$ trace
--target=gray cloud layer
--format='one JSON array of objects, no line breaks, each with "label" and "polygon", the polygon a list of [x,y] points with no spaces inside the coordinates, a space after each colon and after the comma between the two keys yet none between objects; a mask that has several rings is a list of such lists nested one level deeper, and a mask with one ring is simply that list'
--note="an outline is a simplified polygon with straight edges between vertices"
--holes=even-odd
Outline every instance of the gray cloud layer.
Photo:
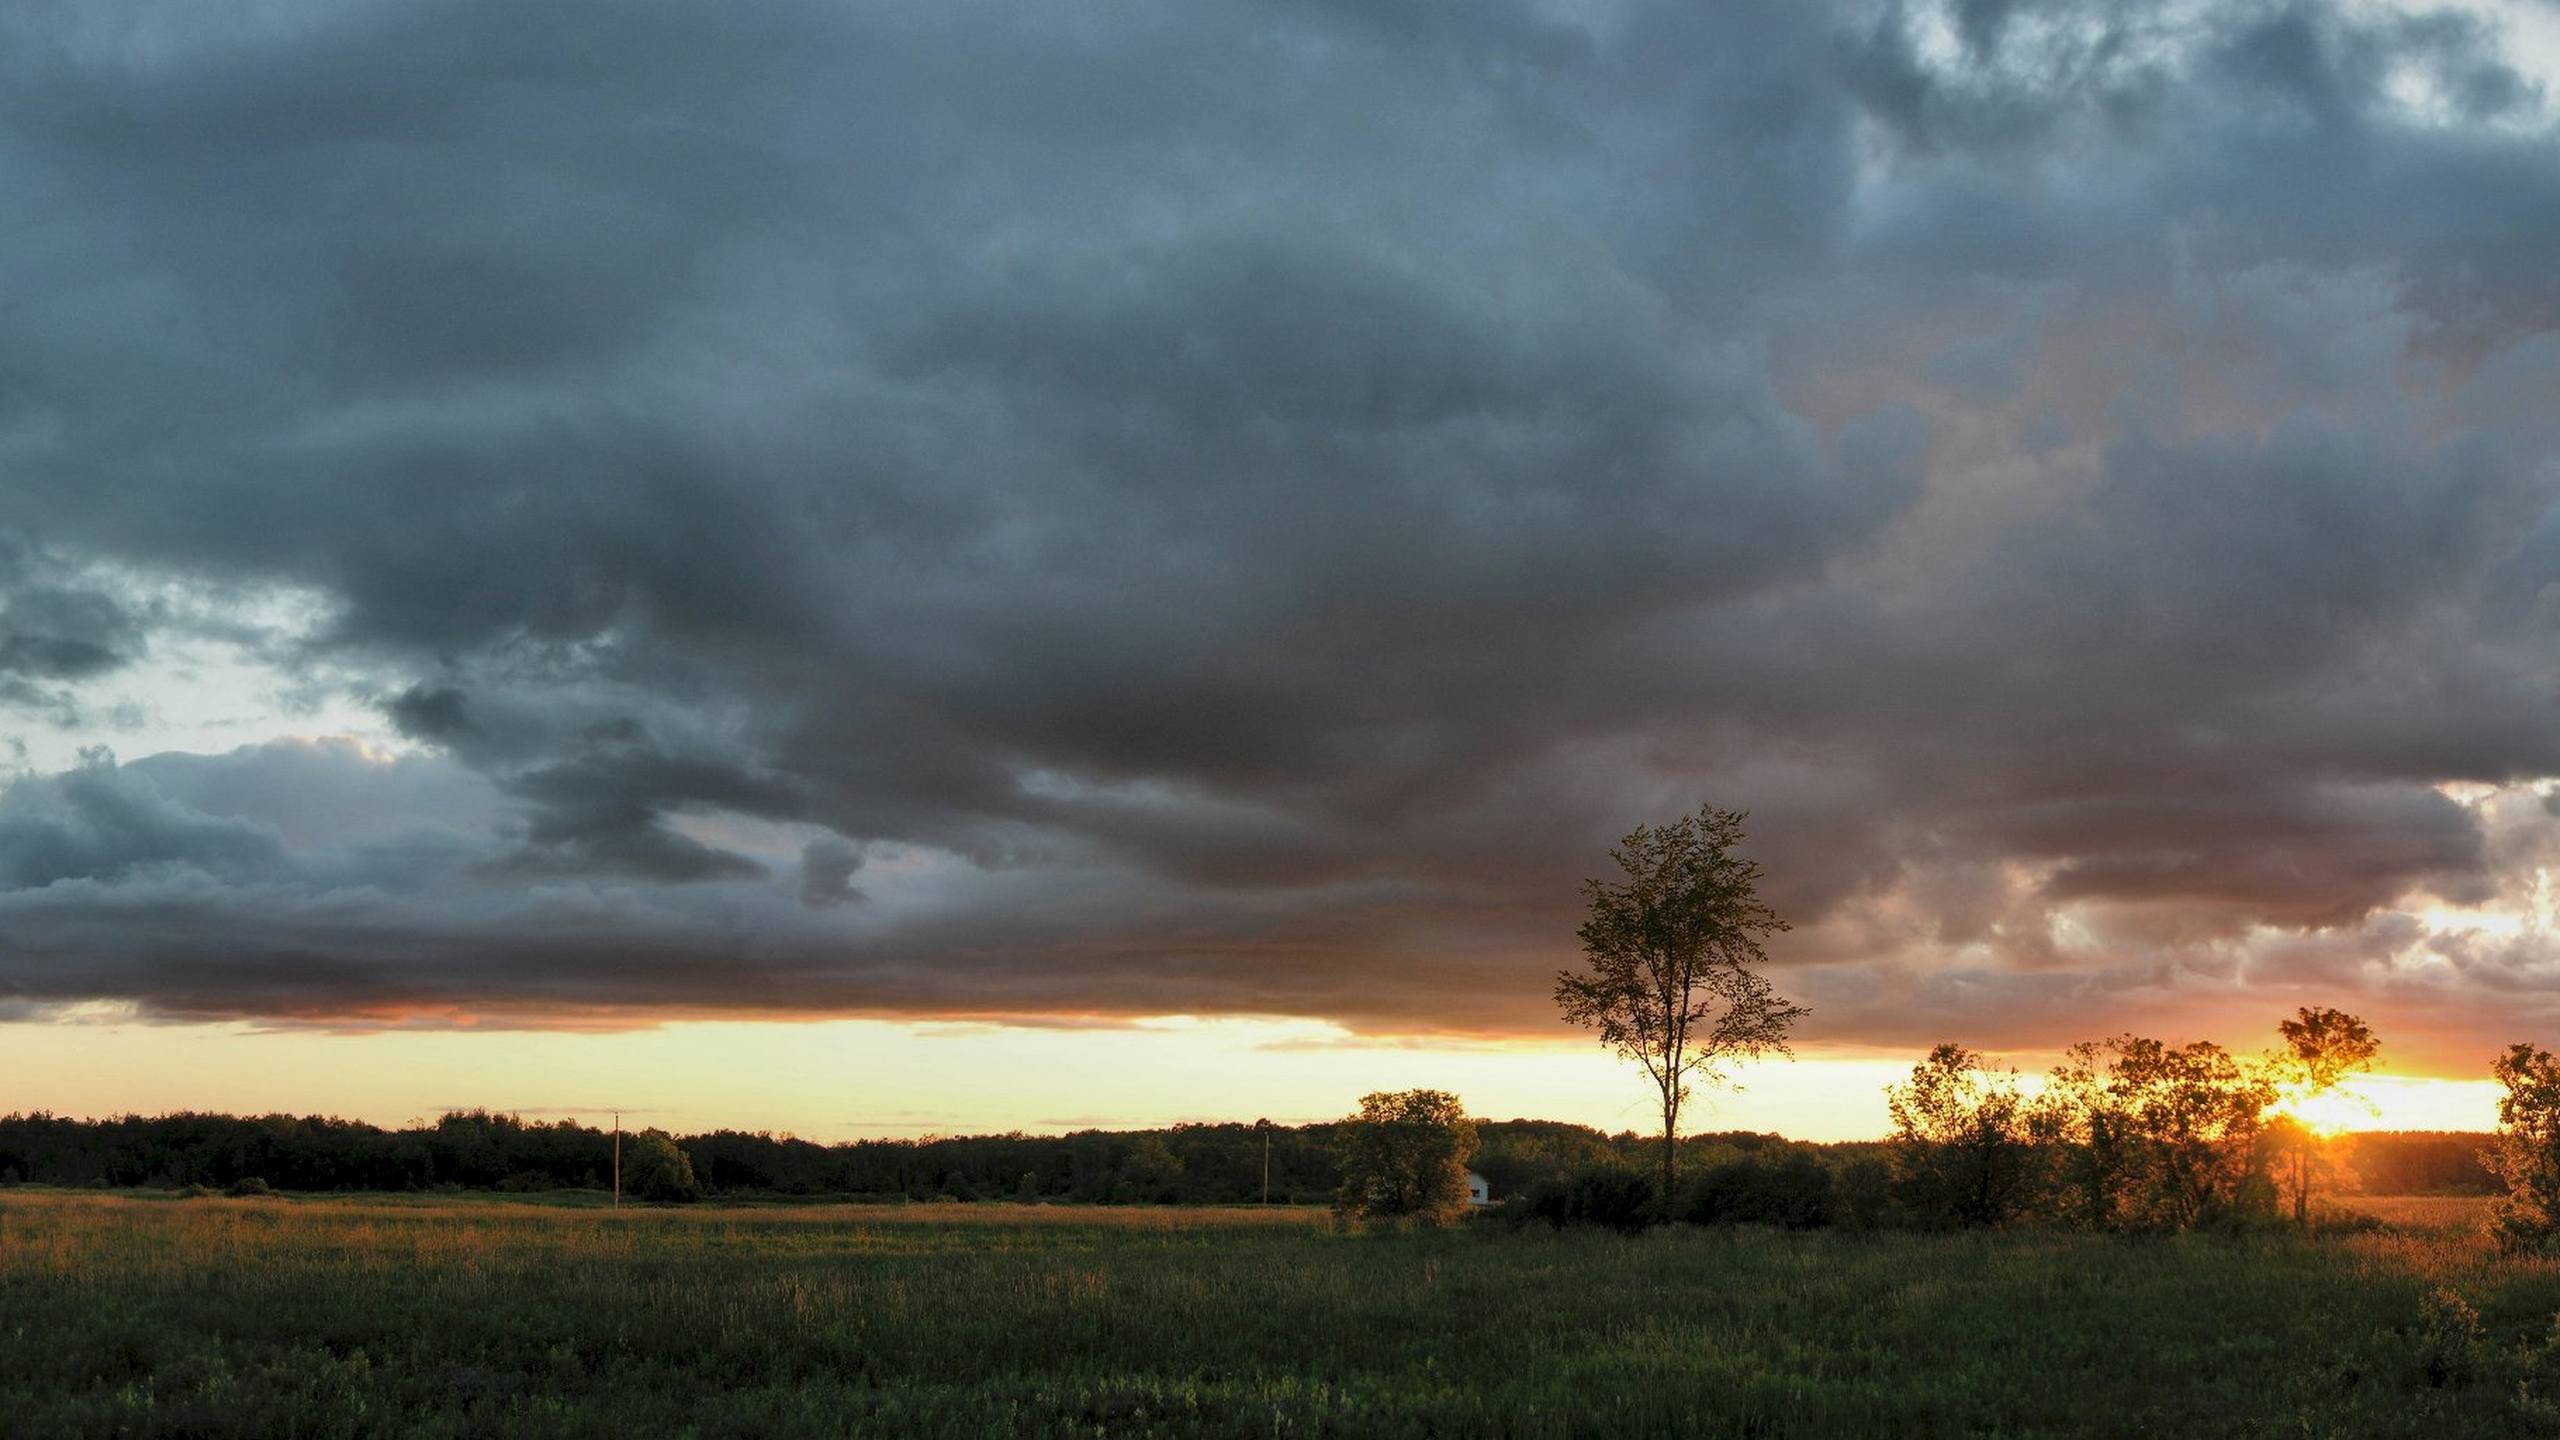
[{"label": "gray cloud layer", "polygon": [[2560,776],[2552,705],[2560,341],[2560,148],[2541,88],[2464,12],[2348,16],[2322,6],[1363,3],[678,7],[450,0],[417,5],[22,7],[0,24],[0,183],[19,199],[0,300],[0,707],[76,724],[70,684],[132,662],[160,622],[131,577],[321,594],[325,623],[269,642],[358,674],[422,754],[385,765],[343,747],[275,746],[25,777],[0,800],[0,997],[133,999],[172,1013],[315,1017],[459,1012],[1265,1010],[1383,1025],[1534,1026],[1570,938],[1575,883],[1621,829],[1711,800],[1750,807],[1780,907],[1804,923],[1783,956],[1827,1039],[2037,1042],[2185,1006],[2381,991],[2455,1046],[2540,1015],[2545,954],[2417,926],[2417,912],[2521,894],[2549,816],[2443,788]]}]

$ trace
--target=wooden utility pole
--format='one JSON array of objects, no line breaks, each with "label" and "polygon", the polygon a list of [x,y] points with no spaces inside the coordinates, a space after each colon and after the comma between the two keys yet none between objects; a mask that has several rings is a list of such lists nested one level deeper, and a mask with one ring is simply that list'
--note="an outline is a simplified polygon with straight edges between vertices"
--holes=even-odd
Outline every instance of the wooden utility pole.
[{"label": "wooden utility pole", "polygon": [[1260,1132],[1263,1142],[1261,1202],[1266,1208],[1270,1202],[1270,1151],[1272,1124],[1266,1117],[1255,1122],[1255,1129]]},{"label": "wooden utility pole", "polygon": [[613,1208],[618,1210],[620,1206],[620,1150],[621,1130],[619,1117],[620,1113],[617,1109],[613,1112],[614,1126],[613,1153]]}]

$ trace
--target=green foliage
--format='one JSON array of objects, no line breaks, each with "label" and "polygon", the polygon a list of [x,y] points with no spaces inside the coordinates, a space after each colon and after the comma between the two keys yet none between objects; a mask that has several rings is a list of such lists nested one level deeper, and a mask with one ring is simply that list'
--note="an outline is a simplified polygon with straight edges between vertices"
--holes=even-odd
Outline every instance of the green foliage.
[{"label": "green foliage", "polygon": [[1142,1134],[1129,1141],[1120,1161],[1121,1180],[1115,1188],[1115,1198],[1124,1202],[1169,1203],[1179,1198],[1183,1164],[1159,1136]]},{"label": "green foliage", "polygon": [[[546,1123],[469,1110],[399,1131],[333,1119],[190,1114],[84,1121],[46,1115],[0,1115],[0,1169],[38,1184],[119,1186],[200,1183],[219,1188],[251,1174],[296,1192],[490,1190],[518,1193],[607,1189],[612,1165],[611,1132],[568,1120]],[[996,1195],[1018,1192],[1025,1173],[1034,1175],[1042,1196],[1092,1202],[1114,1195],[1174,1203],[1244,1202],[1261,1196],[1263,1139],[1245,1125],[1191,1124],[1158,1131],[876,1139],[824,1145],[785,1136],[724,1130],[677,1138],[705,1191],[731,1195]],[[1340,1181],[1331,1123],[1275,1129],[1270,1139],[1273,1200],[1304,1204],[1329,1200]],[[1615,1142],[1581,1127],[1556,1127],[1604,1150]]]},{"label": "green foliage", "polygon": [[1909,1081],[1885,1090],[1894,1131],[1891,1153],[1897,1196],[1905,1212],[1923,1223],[1945,1228],[2002,1225],[2025,1213],[2037,1198],[2043,1160],[2027,1103],[2012,1072],[1987,1070],[1979,1054],[1956,1044],[1940,1044],[1913,1072]]},{"label": "green foliage", "polygon": [[1419,1089],[1400,1092],[1376,1092],[1363,1097],[1359,1112],[1341,1125],[1343,1180],[1336,1202],[1340,1212],[1366,1219],[1411,1219],[1446,1224],[1463,1217],[1468,1211],[1466,1163],[1477,1147],[1477,1133],[1457,1096],[1444,1091]]},{"label": "green foliage", "polygon": [[1724,1084],[1734,1062],[1788,1051],[1786,1033],[1807,1011],[1780,998],[1759,970],[1767,962],[1761,938],[1790,928],[1757,894],[1760,866],[1738,854],[1746,815],[1709,806],[1666,827],[1638,826],[1610,853],[1624,879],[1585,881],[1588,917],[1578,931],[1588,969],[1559,972],[1554,995],[1566,1021],[1592,1029],[1618,1057],[1639,1064],[1657,1089],[1661,1115],[1660,1190],[1666,1201],[1676,1190],[1680,1117],[1693,1083]]},{"label": "green foliage", "polygon": [[651,1128],[625,1139],[622,1163],[623,1194],[642,1201],[681,1203],[701,1200],[703,1193],[690,1159],[665,1131]]},{"label": "green foliage", "polygon": [[251,1176],[234,1181],[228,1188],[226,1193],[233,1197],[249,1198],[264,1197],[273,1194],[272,1188],[263,1178]]},{"label": "green foliage", "polygon": [[2546,1249],[2560,1232],[2560,1059],[2537,1047],[2516,1043],[2493,1063],[2493,1076],[2504,1089],[2499,1102],[2499,1131],[2492,1145],[2482,1153],[2482,1161],[2507,1188],[2492,1209],[2491,1225],[2502,1246],[2512,1250]]},{"label": "green foliage", "polygon": [[1561,1180],[1577,1171],[1595,1166],[1633,1163],[1635,1147],[1631,1136],[1616,1139],[1584,1126],[1556,1122],[1518,1120],[1479,1124],[1479,1149],[1468,1165],[1485,1176],[1498,1197],[1510,1197],[1543,1180]]},{"label": "green foliage", "polygon": [[2413,1355],[2425,1384],[2438,1388],[2468,1384],[2478,1377],[2490,1351],[2479,1314],[2459,1293],[2445,1286],[2428,1291],[2414,1339]]}]

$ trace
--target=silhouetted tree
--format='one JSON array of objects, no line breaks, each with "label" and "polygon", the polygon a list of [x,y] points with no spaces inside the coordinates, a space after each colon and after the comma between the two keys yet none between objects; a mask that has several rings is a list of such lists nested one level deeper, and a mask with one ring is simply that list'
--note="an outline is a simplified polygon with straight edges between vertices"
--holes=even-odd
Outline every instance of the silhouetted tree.
[{"label": "silhouetted tree", "polygon": [[[2332,1093],[2349,1076],[2370,1069],[2379,1050],[2379,1042],[2363,1020],[2339,1009],[2305,1006],[2277,1026],[2286,1048],[2278,1056],[2279,1084],[2287,1099],[2299,1104]],[[2324,1140],[2299,1114],[2276,1122],[2269,1131],[2285,1164],[2284,1178],[2296,1224],[2307,1225],[2309,1195],[2325,1162]]]},{"label": "silhouetted tree", "polygon": [[1400,1092],[1376,1092],[1363,1097],[1358,1113],[1341,1124],[1342,1178],[1336,1208],[1363,1218],[1417,1218],[1441,1224],[1461,1217],[1467,1210],[1466,1163],[1477,1146],[1477,1132],[1456,1095],[1437,1090],[1419,1089]]},{"label": "silhouetted tree", "polygon": [[2026,1099],[2020,1094],[2013,1071],[1991,1072],[1977,1053],[1956,1044],[1937,1045],[1904,1084],[1885,1089],[1894,1130],[1891,1153],[1896,1189],[1913,1216],[1952,1226],[1992,1226],[2005,1223],[2023,1211],[2032,1197],[2039,1153]]},{"label": "silhouetted tree", "polygon": [[1760,938],[1790,928],[1757,895],[1760,866],[1735,852],[1744,838],[1744,813],[1706,808],[1664,827],[1638,826],[1610,853],[1625,878],[1585,882],[1588,917],[1578,931],[1589,970],[1559,972],[1555,995],[1567,1021],[1598,1031],[1601,1041],[1623,1058],[1637,1062],[1657,1087],[1662,1121],[1659,1194],[1666,1205],[1676,1192],[1679,1122],[1692,1082],[1727,1083],[1731,1062],[1787,1051],[1786,1032],[1806,1011],[1779,997],[1757,968],[1767,963]]},{"label": "silhouetted tree", "polygon": [[2560,1057],[2532,1045],[2519,1042],[2493,1063],[2493,1076],[2505,1090],[2499,1101],[2499,1130],[2493,1144],[2482,1153],[2482,1161],[2508,1189],[2493,1203],[2491,1229],[2503,1247],[2513,1250],[2541,1249],[2560,1233]]},{"label": "silhouetted tree", "polygon": [[2098,1228],[2184,1230],[2202,1221],[2273,1204],[2260,1143],[2264,1114],[2275,1099],[2275,1084],[2263,1067],[2242,1062],[2209,1041],[2173,1047],[2156,1040],[2129,1035],[2073,1047],[2040,1096],[2040,1125],[2060,1145],[2069,1216]]}]

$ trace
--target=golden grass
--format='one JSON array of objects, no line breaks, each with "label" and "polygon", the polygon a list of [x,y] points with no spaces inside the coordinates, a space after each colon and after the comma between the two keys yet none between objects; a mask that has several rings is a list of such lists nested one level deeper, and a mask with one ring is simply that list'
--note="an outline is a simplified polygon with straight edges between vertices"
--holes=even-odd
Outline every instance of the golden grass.
[{"label": "golden grass", "polygon": [[2456,1229],[2477,1229],[2486,1223],[2491,1197],[2434,1195],[2392,1196],[2339,1196],[2335,1203],[2342,1209],[2369,1215],[2398,1227],[2433,1230]]}]

